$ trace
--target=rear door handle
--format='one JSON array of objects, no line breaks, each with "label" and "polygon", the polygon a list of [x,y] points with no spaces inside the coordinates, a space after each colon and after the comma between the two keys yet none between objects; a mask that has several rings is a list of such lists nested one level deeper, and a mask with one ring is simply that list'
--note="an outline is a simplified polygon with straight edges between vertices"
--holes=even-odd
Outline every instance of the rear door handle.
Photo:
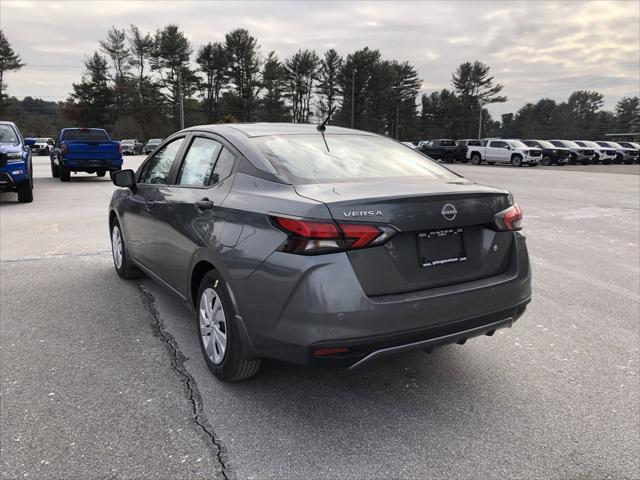
[{"label": "rear door handle", "polygon": [[196,207],[200,210],[212,209],[214,205],[214,202],[209,200],[207,197],[203,199],[195,202]]}]

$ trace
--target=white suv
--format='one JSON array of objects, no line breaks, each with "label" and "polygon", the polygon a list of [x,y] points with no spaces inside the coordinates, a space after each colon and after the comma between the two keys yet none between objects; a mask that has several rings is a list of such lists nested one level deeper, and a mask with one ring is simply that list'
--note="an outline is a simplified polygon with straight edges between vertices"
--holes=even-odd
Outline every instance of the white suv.
[{"label": "white suv", "polygon": [[487,164],[504,163],[511,164],[516,167],[527,165],[536,166],[542,157],[542,150],[538,148],[533,148],[528,146],[519,140],[511,139],[506,140],[498,139],[488,139],[483,142],[485,146],[469,146],[466,154],[473,164],[477,165],[486,160]]}]

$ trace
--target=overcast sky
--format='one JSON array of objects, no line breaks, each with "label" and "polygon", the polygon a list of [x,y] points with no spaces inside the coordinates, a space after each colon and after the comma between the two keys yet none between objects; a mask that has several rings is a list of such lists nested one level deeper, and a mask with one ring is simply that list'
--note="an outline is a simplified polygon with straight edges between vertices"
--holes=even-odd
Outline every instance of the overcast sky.
[{"label": "overcast sky", "polygon": [[153,31],[171,22],[178,23],[196,49],[203,43],[223,40],[225,33],[237,27],[247,28],[260,42],[262,55],[274,49],[281,59],[301,48],[314,48],[319,54],[332,46],[344,54],[365,46],[381,51],[383,58],[410,61],[422,77],[424,93],[450,87],[451,74],[462,61],[478,59],[490,65],[496,80],[504,85],[508,103],[489,106],[493,116],[515,111],[526,102],[534,102],[543,96],[563,102],[574,89],[595,89],[605,94],[606,108],[612,108],[621,97],[638,95],[640,88],[640,1],[594,2],[562,1],[495,2],[439,1],[378,2],[374,1],[291,2],[121,1],[84,1],[62,2],[0,0],[0,25],[14,48],[28,65],[21,70],[7,75],[8,94],[20,97],[27,95],[63,101],[71,90],[71,84],[80,80],[83,69],[83,60],[98,47],[98,42],[112,25],[122,28],[134,23],[144,30]]}]

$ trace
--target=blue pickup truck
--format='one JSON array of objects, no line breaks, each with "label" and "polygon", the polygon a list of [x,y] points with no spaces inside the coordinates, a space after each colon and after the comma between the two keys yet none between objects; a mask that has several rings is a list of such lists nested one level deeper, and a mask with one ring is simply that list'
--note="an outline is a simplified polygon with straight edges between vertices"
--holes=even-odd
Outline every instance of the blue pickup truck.
[{"label": "blue pickup truck", "polygon": [[35,139],[24,139],[16,125],[12,122],[0,121],[0,192],[10,191],[18,193],[18,202],[23,203],[28,203],[33,201],[33,186],[32,163],[31,153],[29,146],[35,143]]},{"label": "blue pickup truck", "polygon": [[104,129],[92,128],[66,128],[61,130],[57,138],[56,147],[51,157],[51,173],[54,178],[59,178],[63,182],[69,182],[71,172],[80,172],[95,173],[100,177],[105,176],[106,172],[120,170],[123,162],[120,142],[112,141]]}]

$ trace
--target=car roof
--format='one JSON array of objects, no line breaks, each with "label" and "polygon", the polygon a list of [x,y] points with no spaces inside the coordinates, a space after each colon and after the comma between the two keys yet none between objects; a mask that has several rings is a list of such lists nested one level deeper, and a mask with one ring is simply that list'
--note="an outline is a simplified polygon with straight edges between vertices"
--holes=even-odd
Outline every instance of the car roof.
[{"label": "car roof", "polygon": [[[190,130],[207,131],[220,134],[229,133],[240,133],[247,137],[253,137],[279,135],[306,134],[310,134],[319,133],[317,129],[317,125],[311,124],[275,123],[233,123],[231,124],[217,124],[196,126],[185,129]],[[377,136],[374,133],[328,125],[327,124],[325,133],[330,134],[352,134],[372,136]]]}]

